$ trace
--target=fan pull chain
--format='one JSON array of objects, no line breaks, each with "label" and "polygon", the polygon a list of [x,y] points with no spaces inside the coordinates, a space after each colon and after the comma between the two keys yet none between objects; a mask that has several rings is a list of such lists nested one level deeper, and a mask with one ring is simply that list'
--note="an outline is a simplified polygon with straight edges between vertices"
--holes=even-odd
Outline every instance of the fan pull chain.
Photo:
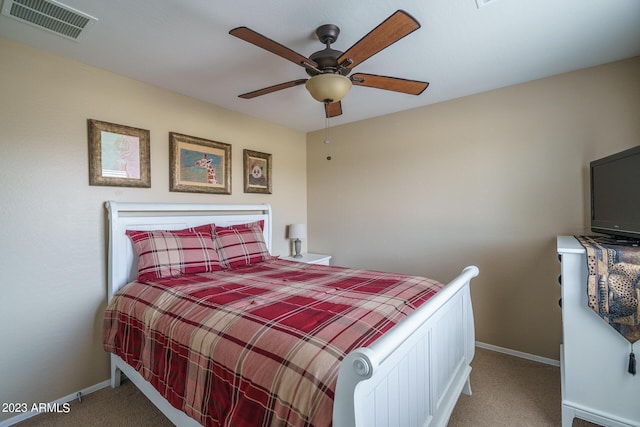
[{"label": "fan pull chain", "polygon": [[633,349],[633,342],[631,345],[631,352],[629,358],[628,372],[633,375],[636,375],[636,360],[635,355]]},{"label": "fan pull chain", "polygon": [[325,130],[324,141],[323,141],[327,146],[327,155],[326,160],[331,160],[332,159],[331,154],[330,144],[329,135],[329,117],[325,117]]}]

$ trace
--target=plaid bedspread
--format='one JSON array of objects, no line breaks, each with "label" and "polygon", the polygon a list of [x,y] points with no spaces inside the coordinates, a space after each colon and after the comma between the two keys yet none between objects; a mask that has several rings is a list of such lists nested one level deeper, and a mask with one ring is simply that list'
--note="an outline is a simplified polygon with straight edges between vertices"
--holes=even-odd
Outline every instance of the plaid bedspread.
[{"label": "plaid bedspread", "polygon": [[340,360],[353,349],[368,345],[436,293],[443,285],[429,279],[403,275],[300,263],[277,259],[272,260],[235,270],[161,279],[148,283],[132,282],[118,292],[107,307],[104,319],[104,349],[118,355],[139,372],[174,406],[205,426],[255,427],[260,426],[331,426],[333,401]]}]

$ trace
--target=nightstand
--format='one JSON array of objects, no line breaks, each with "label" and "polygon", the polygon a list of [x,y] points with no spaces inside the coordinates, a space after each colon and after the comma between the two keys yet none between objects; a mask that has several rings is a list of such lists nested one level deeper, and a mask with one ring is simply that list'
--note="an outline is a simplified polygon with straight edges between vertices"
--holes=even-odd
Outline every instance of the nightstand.
[{"label": "nightstand", "polygon": [[302,257],[298,258],[294,258],[293,256],[283,257],[282,259],[291,261],[302,262],[311,264],[315,264],[330,265],[330,260],[332,256],[331,255],[311,253],[301,253]]}]

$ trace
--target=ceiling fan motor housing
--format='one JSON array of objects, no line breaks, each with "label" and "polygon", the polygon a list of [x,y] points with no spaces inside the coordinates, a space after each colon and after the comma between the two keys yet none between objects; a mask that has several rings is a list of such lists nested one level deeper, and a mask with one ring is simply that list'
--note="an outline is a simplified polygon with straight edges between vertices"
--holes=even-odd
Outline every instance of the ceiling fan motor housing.
[{"label": "ceiling fan motor housing", "polygon": [[[317,37],[322,43],[326,45],[325,49],[316,52],[309,56],[309,58],[318,64],[318,69],[323,73],[338,73],[344,75],[348,75],[351,69],[340,67],[337,60],[344,52],[337,50],[331,48],[331,44],[336,41],[340,32],[339,27],[333,24],[326,24],[318,27],[315,32]],[[315,70],[307,67],[306,71],[310,76],[314,76],[320,74]]]},{"label": "ceiling fan motor housing", "polygon": [[[309,56],[309,58],[318,64],[318,69],[322,71],[322,73],[339,73],[346,76],[350,71],[348,68],[339,67],[337,60],[344,52],[328,48],[324,49],[316,52]],[[319,74],[317,71],[310,68],[306,68],[306,72],[311,76]]]}]

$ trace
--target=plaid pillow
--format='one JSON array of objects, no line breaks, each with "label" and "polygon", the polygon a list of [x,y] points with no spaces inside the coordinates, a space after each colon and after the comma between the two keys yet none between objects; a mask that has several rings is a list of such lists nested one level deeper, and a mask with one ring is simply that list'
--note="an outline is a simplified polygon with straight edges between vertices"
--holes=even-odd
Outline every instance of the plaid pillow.
[{"label": "plaid pillow", "polygon": [[147,281],[155,279],[189,274],[222,270],[211,232],[211,224],[182,230],[160,231],[127,230],[126,234],[131,238],[138,256],[138,281]]},{"label": "plaid pillow", "polygon": [[212,227],[216,247],[221,265],[225,268],[231,269],[236,267],[258,263],[272,258],[271,257],[264,239],[263,231],[264,221],[258,221],[256,222],[225,227],[216,226]]}]

